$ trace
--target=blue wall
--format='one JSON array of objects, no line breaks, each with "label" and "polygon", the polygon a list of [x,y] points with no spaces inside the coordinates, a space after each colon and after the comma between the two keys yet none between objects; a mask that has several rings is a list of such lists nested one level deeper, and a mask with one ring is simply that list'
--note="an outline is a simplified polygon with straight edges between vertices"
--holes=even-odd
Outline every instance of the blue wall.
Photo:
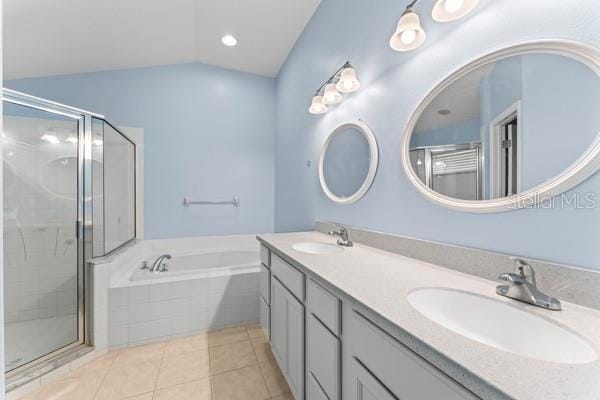
[{"label": "blue wall", "polygon": [[[580,40],[600,46],[600,3],[596,0],[577,0],[569,2],[534,0],[518,3],[507,1],[482,0],[475,13],[463,20],[446,24],[435,23],[429,16],[435,0],[422,0],[416,7],[428,36],[425,45],[417,51],[402,54],[392,51],[387,44],[405,4],[394,0],[325,0],[321,4],[281,70],[277,82],[276,231],[310,230],[316,219],[333,220],[383,231],[577,265],[600,270],[600,205],[593,209],[531,209],[495,214],[475,215],[447,210],[424,199],[409,182],[401,166],[399,150],[404,127],[414,109],[427,92],[451,72],[467,62],[494,49],[526,40],[554,37]],[[374,132],[379,142],[380,156],[379,170],[372,188],[363,199],[355,204],[342,206],[330,202],[320,189],[316,167],[320,147],[329,132],[341,122],[361,118]],[[307,110],[314,90],[347,59],[357,67],[362,89],[322,116],[310,115]],[[570,193],[593,193],[599,201],[600,174],[596,174]],[[313,160],[312,167],[307,167],[306,160]]]},{"label": "blue wall", "polygon": [[[145,238],[157,238],[215,234],[270,232],[274,227],[275,80],[268,78],[223,69],[200,64],[177,65],[11,81],[4,82],[5,87],[101,113],[117,125],[140,127],[144,129],[144,162]],[[238,195],[241,200],[239,209],[229,206],[198,206],[183,208],[182,202],[184,195],[207,200],[228,199]]]}]

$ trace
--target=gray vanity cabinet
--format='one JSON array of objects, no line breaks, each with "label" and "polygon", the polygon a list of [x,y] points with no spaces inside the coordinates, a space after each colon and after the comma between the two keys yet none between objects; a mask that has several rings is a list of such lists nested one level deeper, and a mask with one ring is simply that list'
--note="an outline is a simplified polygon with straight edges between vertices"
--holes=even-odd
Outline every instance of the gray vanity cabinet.
[{"label": "gray vanity cabinet", "polygon": [[261,263],[259,277],[259,317],[260,325],[267,339],[270,339],[270,306],[271,302],[270,283],[270,269],[265,265]]},{"label": "gray vanity cabinet", "polygon": [[340,300],[330,293],[323,287],[311,279],[307,279],[307,283],[306,350],[306,369],[307,391],[306,400],[319,400],[323,399],[336,400],[341,400],[341,343],[339,338],[341,305]]},{"label": "gray vanity cabinet", "polygon": [[368,398],[377,399],[393,399],[412,400],[433,399],[456,400],[474,400],[478,398],[446,375],[414,353],[388,332],[360,312],[355,310],[348,304],[344,303],[343,318],[344,345],[343,366],[344,375],[343,380],[344,399],[355,400]]},{"label": "gray vanity cabinet", "polygon": [[295,400],[418,400],[430,399],[459,400],[475,400],[479,398],[404,345],[392,332],[397,332],[394,327],[382,321],[373,313],[350,299],[334,295],[335,289],[293,266],[278,255],[263,248],[261,252],[262,262],[260,284],[261,301],[266,304],[270,300],[270,308],[265,308],[270,317],[270,341],[273,354],[287,382]]},{"label": "gray vanity cabinet", "polygon": [[304,400],[304,342],[305,320],[304,305],[297,300],[276,278],[272,278],[271,291],[271,345],[276,360],[287,381],[293,396],[297,400]]},{"label": "gray vanity cabinet", "polygon": [[397,400],[397,398],[374,377],[356,358],[352,358],[348,367],[348,377],[349,381],[346,386],[350,388],[349,392],[347,396],[347,400]]}]

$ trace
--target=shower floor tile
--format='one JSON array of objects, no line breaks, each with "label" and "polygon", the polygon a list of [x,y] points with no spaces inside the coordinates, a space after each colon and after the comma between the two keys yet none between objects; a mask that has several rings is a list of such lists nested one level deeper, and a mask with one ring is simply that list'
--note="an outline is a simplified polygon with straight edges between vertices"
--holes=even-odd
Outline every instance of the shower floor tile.
[{"label": "shower floor tile", "polygon": [[35,392],[20,399],[24,400],[181,400],[287,400],[292,399],[286,383],[273,358],[265,337],[256,325],[234,328],[143,346],[114,351],[93,360],[67,375],[43,386]]},{"label": "shower floor tile", "polygon": [[[57,349],[74,342],[77,338],[77,314],[69,315],[7,323],[5,329],[6,352],[5,357],[7,370],[13,369]],[[43,332],[43,340],[40,340],[40,332]]]}]

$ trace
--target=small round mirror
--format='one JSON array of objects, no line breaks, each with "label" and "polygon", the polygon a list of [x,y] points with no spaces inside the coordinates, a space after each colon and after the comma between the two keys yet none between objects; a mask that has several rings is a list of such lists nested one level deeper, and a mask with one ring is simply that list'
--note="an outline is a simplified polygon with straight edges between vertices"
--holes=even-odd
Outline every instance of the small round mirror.
[{"label": "small round mirror", "polygon": [[351,204],[362,198],[369,189],[375,176],[378,162],[378,151],[375,136],[365,123],[359,122],[344,123],[332,131],[323,145],[319,165],[319,176],[322,189],[329,199],[337,203],[344,204]]}]

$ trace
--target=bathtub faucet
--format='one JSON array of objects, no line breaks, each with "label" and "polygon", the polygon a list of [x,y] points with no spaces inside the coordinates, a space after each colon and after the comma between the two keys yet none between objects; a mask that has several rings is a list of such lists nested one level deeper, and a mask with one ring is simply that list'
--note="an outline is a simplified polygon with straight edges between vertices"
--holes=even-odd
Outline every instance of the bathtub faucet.
[{"label": "bathtub faucet", "polygon": [[[172,258],[171,255],[167,254],[163,254],[156,259],[148,271],[156,273],[159,272],[163,272],[167,271],[166,267],[163,264],[165,260],[168,260]],[[163,266],[161,270],[161,265]]]}]

